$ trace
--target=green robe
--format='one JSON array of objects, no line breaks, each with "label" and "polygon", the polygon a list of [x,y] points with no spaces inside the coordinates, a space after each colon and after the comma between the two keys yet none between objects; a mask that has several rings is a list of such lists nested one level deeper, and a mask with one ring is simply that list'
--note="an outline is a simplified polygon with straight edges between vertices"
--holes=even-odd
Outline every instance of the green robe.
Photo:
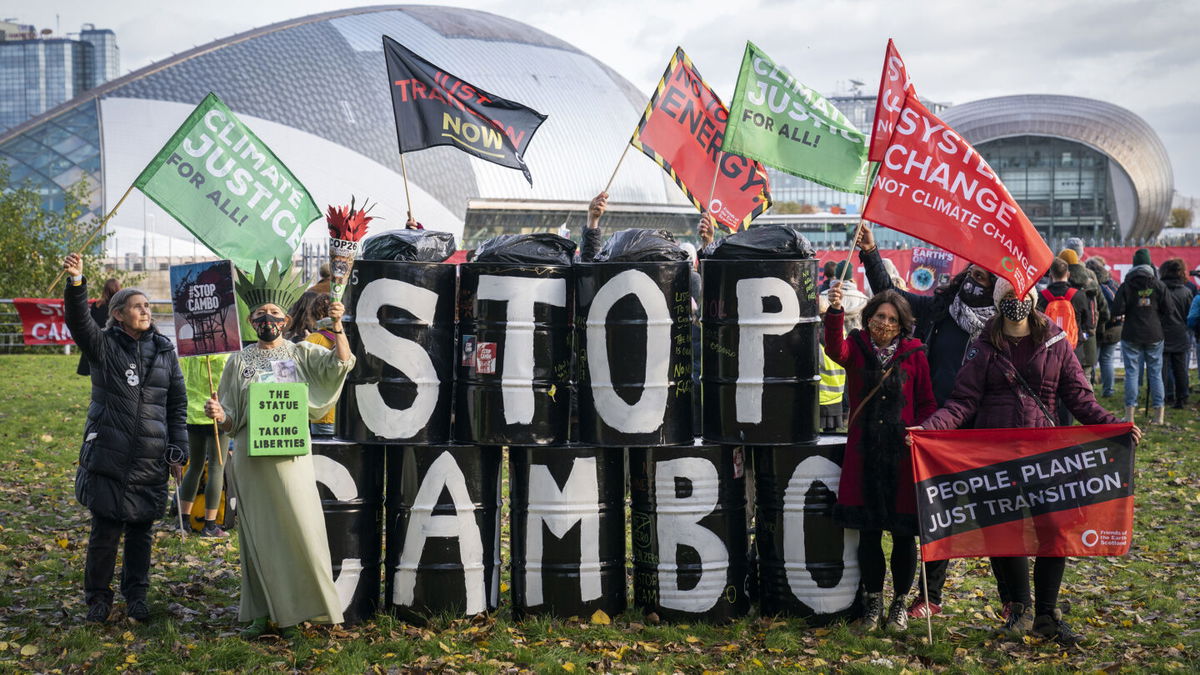
[{"label": "green robe", "polygon": [[[335,587],[325,525],[311,456],[255,457],[247,456],[247,407],[249,383],[258,380],[252,362],[262,363],[265,356],[256,343],[229,357],[221,378],[218,395],[235,435],[235,449],[230,473],[237,501],[239,543],[242,572],[240,619],[245,622],[267,615],[280,626],[292,626],[304,621],[339,624],[343,619],[341,604]],[[309,418],[318,420],[335,404],[345,379],[354,364],[354,356],[344,362],[337,360],[336,352],[311,343],[287,344],[269,353],[271,360],[293,359],[296,363],[299,380],[309,384]]]}]

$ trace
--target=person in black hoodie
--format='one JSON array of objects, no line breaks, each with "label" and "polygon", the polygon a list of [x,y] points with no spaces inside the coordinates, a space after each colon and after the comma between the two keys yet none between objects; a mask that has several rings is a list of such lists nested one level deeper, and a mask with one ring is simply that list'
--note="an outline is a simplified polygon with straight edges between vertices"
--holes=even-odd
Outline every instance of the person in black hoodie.
[{"label": "person in black hoodie", "polygon": [[1160,277],[1167,290],[1162,326],[1164,337],[1164,378],[1165,403],[1179,409],[1187,404],[1189,389],[1188,366],[1190,343],[1186,319],[1194,295],[1187,284],[1186,268],[1181,258],[1173,258],[1164,262],[1160,268]]},{"label": "person in black hoodie", "polygon": [[1112,313],[1124,317],[1121,338],[1121,350],[1125,368],[1125,389],[1124,400],[1126,411],[1125,421],[1133,422],[1138,400],[1141,372],[1146,371],[1153,412],[1152,423],[1162,424],[1164,415],[1164,394],[1162,378],[1163,330],[1164,316],[1167,312],[1166,287],[1158,278],[1147,248],[1139,248],[1133,256],[1133,267],[1126,275],[1116,294]]},{"label": "person in black hoodie", "polygon": [[[864,225],[856,244],[860,250],[859,256],[871,289],[877,292],[894,289],[908,301],[916,321],[914,336],[926,344],[934,397],[940,407],[952,392],[968,346],[981,332],[985,323],[996,311],[993,301],[994,275],[978,266],[971,265],[929,296],[896,289],[879,253],[871,229]],[[909,608],[909,614],[913,619],[941,613],[942,592],[948,570],[949,560],[925,563],[921,574],[927,575],[928,597],[923,596],[926,580],[918,584],[918,595]]]},{"label": "person in black hoodie", "polygon": [[151,558],[152,523],[165,512],[169,464],[176,472],[188,454],[186,388],[173,344],[157,331],[152,321],[148,298],[137,289],[121,289],[109,302],[110,317],[103,331],[88,316],[86,284],[79,254],[69,254],[62,263],[68,278],[64,302],[65,322],[89,364],[92,390],[75,483],[76,499],[93,514],[84,573],[85,600],[88,607],[87,622],[106,622],[111,610],[113,595],[110,585],[114,571],[118,543],[124,534],[124,553],[121,586],[129,618],[142,622],[149,619],[147,596]]}]

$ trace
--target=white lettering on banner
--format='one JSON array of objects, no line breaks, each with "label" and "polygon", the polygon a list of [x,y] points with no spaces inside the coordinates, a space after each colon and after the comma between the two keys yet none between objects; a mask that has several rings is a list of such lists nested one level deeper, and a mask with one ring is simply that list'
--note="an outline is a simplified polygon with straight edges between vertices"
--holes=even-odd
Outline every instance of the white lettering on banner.
[{"label": "white lettering on banner", "polygon": [[[328,456],[312,454],[312,459],[316,482],[325,485],[333,494],[336,500],[344,502],[358,499],[358,489],[353,477],[345,466]],[[349,607],[363,571],[361,560],[357,558],[346,558],[339,563],[340,572],[334,581],[343,612]]]},{"label": "white lettering on banner", "polygon": [[[660,602],[665,608],[698,613],[710,610],[723,595],[728,574],[729,553],[725,542],[713,531],[698,523],[716,508],[718,497],[718,472],[713,462],[702,458],[679,458],[656,462],[654,496],[658,507],[656,533],[659,554],[658,577]],[[678,546],[693,548],[700,556],[701,577],[692,589],[680,589],[676,559]],[[688,480],[692,487],[690,496],[682,498],[676,496],[676,479]]]},{"label": "white lettering on banner", "polygon": [[358,297],[355,309],[356,326],[365,351],[400,371],[416,385],[416,394],[407,410],[397,410],[387,405],[379,391],[379,383],[354,385],[360,417],[365,425],[373,434],[388,439],[410,439],[425,428],[438,403],[440,383],[436,369],[426,349],[414,341],[397,337],[378,323],[378,312],[385,306],[399,307],[409,312],[424,325],[433,324],[438,294],[426,289],[395,279],[379,279],[368,283]]},{"label": "white lettering on banner", "polygon": [[535,405],[532,383],[535,360],[537,356],[534,352],[534,321],[535,305],[539,303],[562,307],[566,307],[566,278],[532,278],[505,276],[480,275],[477,300],[505,301],[505,342],[501,374],[502,397],[506,424],[528,424],[533,421]]},{"label": "white lettering on banner", "polygon": [[71,333],[63,323],[36,323],[32,325],[31,333],[34,338],[38,340],[72,340]]},{"label": "white lettering on banner", "polygon": [[599,490],[595,458],[576,458],[563,488],[559,489],[547,466],[534,464],[529,467],[528,486],[529,505],[526,517],[526,602],[530,607],[543,604],[542,562],[543,552],[543,523],[555,537],[562,539],[578,523],[580,527],[580,550],[579,577],[581,601],[586,602],[602,596],[599,553]]},{"label": "white lettering on banner", "polygon": [[784,494],[783,515],[785,572],[791,592],[799,600],[819,614],[835,613],[849,608],[855,598],[861,575],[857,562],[858,530],[848,529],[843,530],[843,573],[837,584],[831,588],[819,587],[806,565],[805,496],[815,481],[821,480],[834,493],[842,468],[825,457],[813,456],[805,459],[795,469]]},{"label": "white lettering on banner", "polygon": [[[796,289],[782,279],[774,277],[740,279],[736,285],[738,321],[738,375],[736,383],[736,418],[739,423],[760,424],[763,417],[763,393],[765,373],[765,337],[769,335],[783,335],[794,329],[800,318],[800,307]],[[782,308],[776,312],[765,312],[763,301],[768,298],[778,298]]]},{"label": "white lettering on banner", "polygon": [[[668,397],[672,320],[666,298],[661,288],[646,273],[636,270],[628,270],[615,275],[599,289],[594,298],[586,322],[588,371],[590,376],[594,408],[605,424],[623,433],[652,433],[663,424]],[[646,314],[645,371],[641,397],[631,406],[618,396],[613,386],[607,346],[607,317],[616,301],[632,294],[637,298]],[[624,345],[631,350],[636,346]]]},{"label": "white lettering on banner", "polygon": [[[431,465],[422,481],[412,507],[408,524],[403,536],[403,547],[394,577],[393,603],[402,606],[411,606],[414,602],[417,571],[428,538],[451,538],[458,539],[461,564],[463,568],[466,593],[466,613],[473,616],[486,610],[483,548],[480,529],[474,515],[475,508],[467,487],[465,478],[454,457],[448,452],[443,452]],[[449,491],[455,511],[455,515],[432,515],[443,490]]]}]

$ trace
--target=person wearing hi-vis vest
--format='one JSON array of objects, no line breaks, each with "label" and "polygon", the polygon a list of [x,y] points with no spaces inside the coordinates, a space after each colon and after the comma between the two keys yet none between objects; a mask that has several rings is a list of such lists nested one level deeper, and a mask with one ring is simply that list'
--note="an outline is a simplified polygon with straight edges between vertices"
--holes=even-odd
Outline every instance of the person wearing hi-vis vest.
[{"label": "person wearing hi-vis vest", "polygon": [[[332,350],[307,342],[293,343],[282,337],[290,318],[285,312],[303,291],[299,279],[276,262],[268,275],[257,268],[253,279],[240,274],[236,288],[247,307],[258,341],[231,355],[224,368],[217,394],[205,403],[205,412],[223,431],[236,436],[230,477],[238,500],[241,572],[240,620],[250,622],[241,635],[249,640],[264,634],[271,618],[289,640],[299,635],[295,626],[303,621],[340,624],[344,617],[334,583],[324,520],[311,454],[276,456],[252,456],[249,449],[251,384],[301,382],[307,385],[308,420],[321,418],[337,401],[345,379],[355,362],[340,323],[345,310],[340,302],[332,303],[329,311],[335,343]],[[307,439],[307,428],[302,426],[302,435]]]}]

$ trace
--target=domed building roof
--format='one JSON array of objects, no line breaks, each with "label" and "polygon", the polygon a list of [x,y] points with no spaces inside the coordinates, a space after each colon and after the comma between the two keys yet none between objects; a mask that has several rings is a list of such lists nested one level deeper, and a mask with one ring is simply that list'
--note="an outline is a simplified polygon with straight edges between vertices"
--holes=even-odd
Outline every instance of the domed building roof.
[{"label": "domed building roof", "polygon": [[[549,115],[525,153],[534,182],[531,189],[520,172],[480,160],[447,146],[405,153],[415,216],[429,228],[451,231],[460,237],[470,199],[586,201],[604,187],[645,106],[647,97],[609,67],[561,40],[515,20],[480,11],[456,8],[400,5],[347,9],[299,18],[256,29],[186,51],[98,87],[0,136],[0,159],[8,159],[16,179],[31,179],[45,194],[64,189],[86,176],[104,189],[93,196],[96,213],[111,207],[192,109],[211,90],[268,144],[321,204],[349,202],[351,194],[379,201],[380,230],[402,227],[406,208],[395,125],[380,37],[387,35],[460,78]],[[614,202],[685,205],[676,185],[648,159],[631,151],[609,193]],[[185,234],[167,214],[135,192],[114,218],[113,225],[142,228],[144,207],[164,234]]]},{"label": "domed building roof", "polygon": [[1122,237],[1143,238],[1156,236],[1168,219],[1174,189],[1172,168],[1164,145],[1152,128],[1140,117],[1127,109],[1102,101],[1079,97],[1041,94],[1005,96],[980,100],[953,106],[942,113],[941,118],[974,145],[1004,138],[1023,136],[1045,136],[1077,142],[1106,155],[1124,171],[1132,185],[1135,203],[1131,216],[1120,223]]}]

